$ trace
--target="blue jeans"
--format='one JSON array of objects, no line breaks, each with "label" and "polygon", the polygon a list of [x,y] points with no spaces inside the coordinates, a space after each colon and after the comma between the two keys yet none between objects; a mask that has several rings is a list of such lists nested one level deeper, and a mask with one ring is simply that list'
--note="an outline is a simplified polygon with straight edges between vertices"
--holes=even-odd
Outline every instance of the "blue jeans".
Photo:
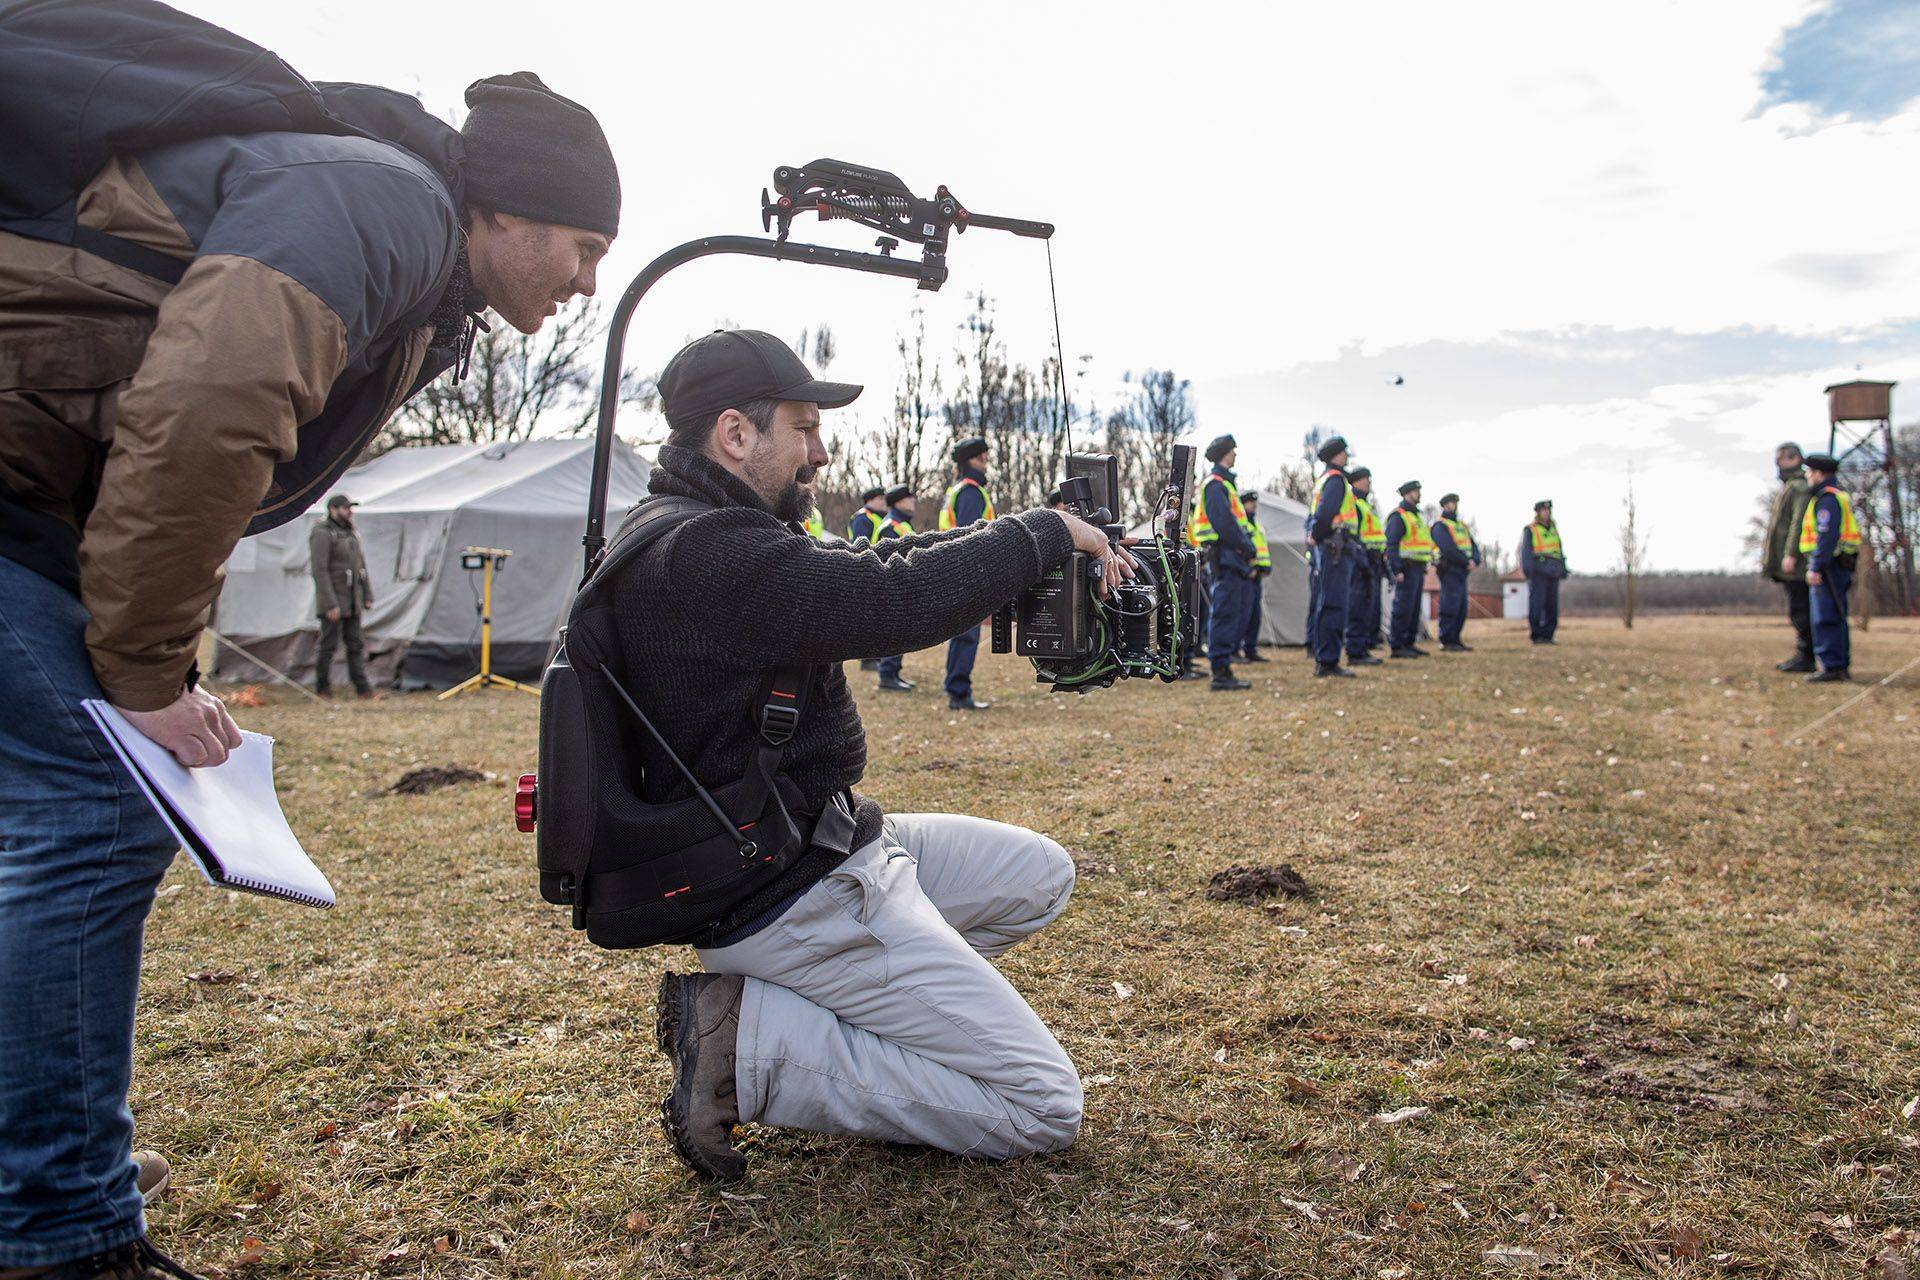
[{"label": "blue jeans", "polygon": [[1424,585],[1428,565],[1424,562],[1404,560],[1395,587],[1389,629],[1389,642],[1393,648],[1404,649],[1415,646],[1419,633],[1419,613],[1424,594]]},{"label": "blue jeans", "polygon": [[1854,571],[1830,566],[1824,573],[1821,584],[1808,586],[1814,652],[1820,667],[1826,670],[1850,670],[1850,635],[1848,617],[1848,598]]},{"label": "blue jeans", "polygon": [[1359,552],[1347,547],[1339,557],[1330,556],[1324,547],[1314,546],[1313,559],[1318,570],[1319,594],[1316,608],[1312,617],[1314,629],[1309,638],[1315,662],[1322,665],[1335,665],[1339,663],[1348,620],[1349,598],[1354,561]]},{"label": "blue jeans", "polygon": [[1461,637],[1468,610],[1469,596],[1468,587],[1469,573],[1465,571],[1453,571],[1443,568],[1440,572],[1438,635],[1442,645],[1461,643]]},{"label": "blue jeans", "polygon": [[1560,577],[1548,573],[1528,574],[1529,618],[1530,638],[1537,640],[1552,640],[1557,629]]},{"label": "blue jeans", "polygon": [[965,701],[972,698],[971,675],[979,643],[980,628],[978,624],[954,636],[949,642],[947,649],[944,688],[950,699]]},{"label": "blue jeans", "polygon": [[160,880],[175,855],[177,844],[78,703],[101,695],[82,639],[87,617],[77,598],[34,572],[0,557],[0,766],[8,779],[9,798],[0,832],[0,1267],[35,1267],[72,1260],[133,1241],[144,1229],[131,1155],[133,1122],[127,1101],[132,1065],[134,1016],[144,924]]}]

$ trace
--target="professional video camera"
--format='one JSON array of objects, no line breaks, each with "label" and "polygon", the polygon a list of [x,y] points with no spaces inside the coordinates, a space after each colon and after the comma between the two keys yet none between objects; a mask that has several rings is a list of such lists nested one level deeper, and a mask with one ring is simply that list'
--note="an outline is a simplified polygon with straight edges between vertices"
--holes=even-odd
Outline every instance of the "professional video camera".
[{"label": "professional video camera", "polygon": [[[1198,557],[1185,540],[1185,523],[1191,506],[1195,450],[1190,446],[1175,446],[1170,475],[1151,518],[1148,537],[1126,546],[1142,569],[1135,581],[1115,583],[1104,600],[1097,593],[1101,565],[1086,553],[1074,552],[1065,564],[993,616],[992,651],[1015,652],[1032,660],[1038,681],[1059,690],[1085,692],[1123,678],[1155,677],[1168,682],[1178,680],[1195,641],[1199,586]],[[1071,453],[1060,493],[1069,510],[1104,528],[1115,545],[1123,542],[1125,531],[1113,514],[1118,510],[1118,467],[1113,455]]]}]

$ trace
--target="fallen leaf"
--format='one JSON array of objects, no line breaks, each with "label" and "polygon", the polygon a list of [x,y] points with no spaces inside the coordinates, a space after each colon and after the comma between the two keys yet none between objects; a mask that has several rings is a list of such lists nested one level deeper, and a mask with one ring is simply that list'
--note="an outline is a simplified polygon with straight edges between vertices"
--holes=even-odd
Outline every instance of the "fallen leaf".
[{"label": "fallen leaf", "polygon": [[1788,976],[1783,973],[1776,973],[1769,979],[1769,983],[1775,990],[1784,992],[1790,984]]},{"label": "fallen leaf", "polygon": [[1598,939],[1593,935],[1578,935],[1575,939],[1576,949],[1591,950],[1595,948]]},{"label": "fallen leaf", "polygon": [[1367,1163],[1347,1154],[1337,1153],[1328,1155],[1323,1162],[1345,1181],[1351,1183],[1357,1182],[1368,1167]]},{"label": "fallen leaf", "polygon": [[380,1260],[382,1264],[390,1264],[406,1258],[411,1252],[411,1242],[402,1242],[384,1254]]},{"label": "fallen leaf", "polygon": [[1159,1224],[1183,1233],[1191,1230],[1194,1224],[1191,1220],[1179,1218],[1160,1218],[1155,1220]]},{"label": "fallen leaf", "polygon": [[1869,1280],[1910,1280],[1910,1269],[1903,1254],[1890,1250],[1880,1250],[1868,1258],[1865,1264],[1864,1273]]},{"label": "fallen leaf", "polygon": [[1109,1074],[1101,1074],[1083,1078],[1083,1085],[1089,1087],[1110,1085],[1116,1082],[1117,1077]]},{"label": "fallen leaf", "polygon": [[1218,1064],[1224,1064],[1227,1060],[1227,1047],[1221,1046],[1211,1055],[1212,1061]]},{"label": "fallen leaf", "polygon": [[262,1261],[268,1248],[260,1238],[249,1236],[244,1238],[239,1253],[235,1256],[230,1265],[237,1267],[252,1266]]},{"label": "fallen leaf", "polygon": [[1920,1120],[1920,1094],[1905,1103],[1900,1113],[1908,1121]]},{"label": "fallen leaf", "polygon": [[1311,1202],[1279,1197],[1282,1203],[1295,1210],[1311,1221],[1320,1222],[1322,1218],[1315,1205]]},{"label": "fallen leaf", "polygon": [[179,884],[173,884],[160,889],[155,896],[155,902],[168,900],[182,892],[186,886]]},{"label": "fallen leaf", "polygon": [[316,1142],[322,1142],[334,1136],[339,1131],[336,1121],[328,1120],[323,1122],[317,1127],[312,1140]]},{"label": "fallen leaf", "polygon": [[764,1201],[768,1198],[765,1194],[757,1193],[740,1194],[722,1190],[720,1194],[722,1199],[735,1202],[747,1203]]},{"label": "fallen leaf", "polygon": [[1451,1203],[1455,1210],[1459,1213],[1463,1220],[1471,1222],[1473,1218],[1469,1209],[1463,1204],[1461,1200],[1456,1197],[1451,1199]]},{"label": "fallen leaf", "polygon": [[1467,1029],[1467,1034],[1469,1039],[1484,1041],[1491,1038],[1491,1032],[1487,1029],[1482,1027],[1472,1026]]},{"label": "fallen leaf", "polygon": [[1371,1123],[1383,1127],[1396,1126],[1405,1122],[1426,1117],[1432,1114],[1431,1108],[1426,1106],[1408,1106],[1389,1112],[1377,1113],[1371,1117]]},{"label": "fallen leaf", "polygon": [[1797,1029],[1801,1024],[1801,1019],[1795,1007],[1789,1006],[1782,1016],[1782,1024],[1789,1030]]},{"label": "fallen leaf", "polygon": [[435,1254],[443,1255],[451,1253],[453,1246],[451,1239],[447,1235],[436,1236],[432,1242]]},{"label": "fallen leaf", "polygon": [[1322,1089],[1314,1082],[1296,1075],[1288,1074],[1282,1076],[1281,1083],[1289,1093],[1297,1097],[1312,1097],[1321,1095]]},{"label": "fallen leaf", "polygon": [[237,970],[207,970],[186,974],[186,981],[207,985],[227,985],[239,981],[243,975]]},{"label": "fallen leaf", "polygon": [[1670,1231],[1668,1248],[1671,1255],[1678,1259],[1693,1261],[1699,1260],[1702,1254],[1703,1240],[1698,1230],[1687,1224],[1674,1224]]},{"label": "fallen leaf", "polygon": [[1639,1200],[1644,1200],[1652,1197],[1656,1193],[1656,1189],[1652,1184],[1631,1175],[1615,1170],[1609,1172],[1603,1184],[1603,1191],[1608,1195],[1628,1197]]},{"label": "fallen leaf", "polygon": [[631,1233],[638,1235],[646,1235],[650,1230],[652,1225],[649,1215],[643,1211],[637,1209],[627,1214],[624,1220],[624,1227]]},{"label": "fallen leaf", "polygon": [[1116,997],[1123,1000],[1131,998],[1135,993],[1133,988],[1122,982],[1114,981],[1112,985]]},{"label": "fallen leaf", "polygon": [[1483,1260],[1490,1265],[1508,1270],[1523,1271],[1536,1271],[1546,1262],[1552,1260],[1552,1255],[1530,1248],[1518,1246],[1500,1246],[1483,1251]]},{"label": "fallen leaf", "polygon": [[1303,938],[1307,936],[1308,932],[1304,927],[1289,925],[1277,926],[1275,931],[1283,936],[1297,938]]},{"label": "fallen leaf", "polygon": [[1516,1037],[1509,1038],[1506,1042],[1506,1046],[1510,1051],[1523,1052],[1533,1047],[1536,1043],[1535,1039]]},{"label": "fallen leaf", "polygon": [[1402,1266],[1382,1268],[1376,1272],[1377,1280],[1408,1280],[1412,1273],[1410,1267]]}]

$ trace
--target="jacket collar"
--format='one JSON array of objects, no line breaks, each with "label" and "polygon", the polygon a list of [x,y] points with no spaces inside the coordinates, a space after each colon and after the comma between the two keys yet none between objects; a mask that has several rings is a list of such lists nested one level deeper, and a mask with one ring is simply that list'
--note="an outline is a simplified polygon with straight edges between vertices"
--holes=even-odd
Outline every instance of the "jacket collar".
[{"label": "jacket collar", "polygon": [[1231,483],[1237,482],[1237,473],[1220,463],[1214,463],[1210,474],[1221,477]]},{"label": "jacket collar", "polygon": [[958,481],[971,480],[984,487],[987,478],[985,472],[979,468],[971,465],[962,465],[958,471]]},{"label": "jacket collar", "polygon": [[662,445],[657,454],[656,465],[649,477],[649,490],[651,494],[691,497],[718,507],[746,507],[772,513],[767,506],[747,483],[701,452],[670,445]]}]

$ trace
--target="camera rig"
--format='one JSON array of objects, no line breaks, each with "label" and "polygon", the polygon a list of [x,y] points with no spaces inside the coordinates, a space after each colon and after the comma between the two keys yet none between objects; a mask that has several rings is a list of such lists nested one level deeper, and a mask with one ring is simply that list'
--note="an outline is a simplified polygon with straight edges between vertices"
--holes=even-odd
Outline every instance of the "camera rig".
[{"label": "camera rig", "polygon": [[[775,234],[771,240],[747,236],[713,236],[686,242],[660,255],[636,276],[621,296],[610,319],[600,395],[586,533],[583,538],[586,571],[590,572],[607,545],[604,532],[615,421],[620,401],[621,369],[626,336],[634,310],[648,291],[670,270],[703,257],[733,253],[910,278],[923,290],[938,290],[948,278],[947,255],[950,233],[974,227],[1047,241],[1056,229],[1048,223],[986,215],[969,210],[942,184],[931,199],[916,196],[895,174],[823,158],[803,166],[781,166],[773,172],[773,197],[763,187],[761,201],[762,228]],[[875,253],[793,242],[789,237],[795,220],[810,213],[824,221],[848,221],[879,232]],[[894,254],[903,241],[922,246],[919,259]]]},{"label": "camera rig", "polygon": [[[1198,556],[1184,538],[1194,478],[1194,448],[1182,445],[1173,448],[1170,473],[1152,512],[1146,537],[1126,545],[1140,568],[1134,581],[1114,583],[1103,600],[1098,593],[1100,564],[1081,552],[995,614],[992,623],[992,651],[1015,652],[1032,660],[1038,681],[1061,691],[1085,692],[1125,678],[1156,677],[1164,681],[1178,680],[1195,643],[1199,585]],[[1061,483],[1061,496],[1070,511],[1102,527],[1114,545],[1122,545],[1126,529],[1113,521],[1119,507],[1117,462],[1113,455],[1072,453],[1068,457],[1068,475]]]}]

